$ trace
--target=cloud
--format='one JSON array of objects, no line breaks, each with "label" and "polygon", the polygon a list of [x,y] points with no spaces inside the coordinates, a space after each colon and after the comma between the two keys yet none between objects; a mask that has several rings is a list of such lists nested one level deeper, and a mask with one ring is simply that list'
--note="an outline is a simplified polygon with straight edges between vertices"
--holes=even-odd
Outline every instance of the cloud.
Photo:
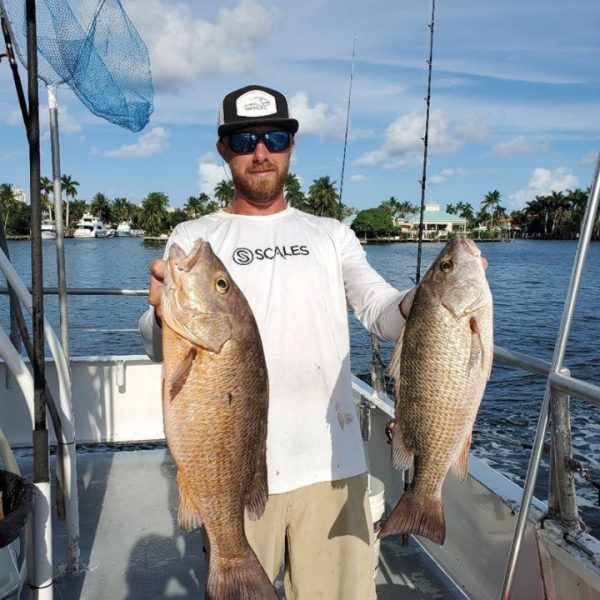
[{"label": "cloud", "polygon": [[357,183],[361,183],[365,182],[369,180],[369,178],[364,175],[360,174],[355,174],[350,177],[350,181]]},{"label": "cloud", "polygon": [[254,0],[240,0],[239,5],[232,9],[221,8],[215,23],[195,18],[189,6],[158,0],[128,0],[127,10],[148,47],[152,66],[153,80],[156,89],[198,81],[199,77],[217,73],[246,73],[256,65],[255,46],[269,33],[271,26],[271,15],[263,6]]},{"label": "cloud", "polygon": [[[354,161],[354,166],[379,166],[389,169],[405,169],[413,167],[421,163],[424,148],[423,139],[425,131],[425,115],[412,112],[398,118],[387,127],[381,148],[364,154]],[[465,140],[472,137],[467,121],[457,121],[449,124],[442,111],[432,111],[430,115],[428,135],[428,153],[435,155],[453,153],[461,147]]]},{"label": "cloud", "polygon": [[140,137],[135,144],[125,145],[118,149],[105,152],[104,155],[108,157],[133,157],[137,158],[150,156],[160,153],[167,145],[168,134],[163,127],[156,127]]},{"label": "cloud", "polygon": [[498,156],[503,157],[519,155],[528,155],[535,154],[536,151],[532,144],[530,144],[524,136],[519,136],[507,141],[499,143],[492,149],[491,154],[494,156]]},{"label": "cloud", "polygon": [[216,187],[223,179],[231,179],[231,175],[228,166],[218,158],[216,154],[212,153],[208,153],[198,159],[198,183],[199,191],[208,194],[212,199]]},{"label": "cloud", "polygon": [[597,151],[591,151],[582,158],[580,162],[582,166],[587,166],[594,165],[598,162],[599,155]]},{"label": "cloud", "polygon": [[462,169],[457,169],[447,168],[434,175],[427,180],[433,185],[438,185],[445,182],[452,177],[461,176],[465,175],[465,171]]},{"label": "cloud", "polygon": [[539,167],[534,170],[526,189],[517,191],[510,196],[511,203],[515,208],[522,209],[526,202],[533,200],[537,196],[542,196],[551,194],[551,192],[561,192],[570,189],[576,189],[578,184],[578,179],[567,167],[559,167],[555,169],[548,169]]},{"label": "cloud", "polygon": [[300,125],[299,133],[303,135],[306,134],[318,134],[326,138],[344,138],[346,118],[344,111],[338,108],[332,108],[323,102],[317,102],[314,106],[310,106],[307,94],[303,92],[299,92],[290,98],[290,114],[299,121]]}]

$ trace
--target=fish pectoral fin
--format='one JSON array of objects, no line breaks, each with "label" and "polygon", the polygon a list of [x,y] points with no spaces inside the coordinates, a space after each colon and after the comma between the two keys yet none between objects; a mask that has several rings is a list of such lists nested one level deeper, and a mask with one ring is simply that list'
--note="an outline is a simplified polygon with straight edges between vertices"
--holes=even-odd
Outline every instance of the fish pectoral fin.
[{"label": "fish pectoral fin", "polygon": [[178,512],[178,523],[180,527],[186,531],[192,530],[202,525],[202,519],[195,505],[190,501],[185,479],[179,471],[177,474],[177,483],[180,496],[180,500]]},{"label": "fish pectoral fin", "polygon": [[463,481],[467,478],[468,472],[468,464],[469,454],[471,443],[472,434],[469,434],[466,439],[455,461],[451,466],[452,470],[455,474],[459,480]]},{"label": "fish pectoral fin", "polygon": [[484,348],[476,317],[471,316],[469,320],[469,326],[471,333],[471,341],[469,359],[467,366],[467,373],[470,375],[473,369],[482,369],[484,362]]},{"label": "fish pectoral fin", "polygon": [[188,352],[172,375],[169,382],[169,396],[171,403],[183,387],[191,370],[193,362],[197,354],[197,349],[191,346]]}]

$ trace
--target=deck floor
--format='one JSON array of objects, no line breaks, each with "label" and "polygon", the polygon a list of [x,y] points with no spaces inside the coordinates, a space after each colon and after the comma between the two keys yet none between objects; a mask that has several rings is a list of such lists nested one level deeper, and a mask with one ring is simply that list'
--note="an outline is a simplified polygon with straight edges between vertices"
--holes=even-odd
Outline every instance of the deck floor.
[{"label": "deck floor", "polygon": [[[80,561],[83,566],[80,574],[57,575],[55,579],[54,598],[58,600],[190,600],[203,598],[205,571],[201,537],[197,531],[186,533],[179,528],[176,521],[178,497],[175,481],[175,468],[167,451],[160,448],[147,450],[78,452],[78,474],[80,501]],[[380,565],[376,580],[378,600],[403,600],[454,599],[463,598],[413,539],[406,548],[388,538],[381,541]],[[55,522],[54,562],[57,567],[65,563],[64,524]],[[31,457],[20,460],[24,475],[31,471]]]}]

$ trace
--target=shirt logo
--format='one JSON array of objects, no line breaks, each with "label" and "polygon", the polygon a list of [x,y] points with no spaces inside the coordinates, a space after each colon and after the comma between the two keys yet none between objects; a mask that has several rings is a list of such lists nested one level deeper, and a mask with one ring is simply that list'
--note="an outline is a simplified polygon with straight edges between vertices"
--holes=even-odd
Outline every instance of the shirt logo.
[{"label": "shirt logo", "polygon": [[304,245],[292,245],[288,246],[278,246],[263,248],[258,248],[253,250],[243,247],[238,248],[233,251],[232,257],[234,262],[239,265],[247,265],[255,261],[282,259],[286,260],[291,257],[306,256],[310,254],[308,248]]}]

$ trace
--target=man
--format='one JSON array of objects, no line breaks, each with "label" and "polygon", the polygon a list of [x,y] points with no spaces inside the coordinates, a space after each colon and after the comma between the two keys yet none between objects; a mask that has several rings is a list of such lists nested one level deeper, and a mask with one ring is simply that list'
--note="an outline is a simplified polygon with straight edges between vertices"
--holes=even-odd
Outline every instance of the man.
[{"label": "man", "polygon": [[[287,205],[283,190],[299,122],[290,117],[286,99],[279,91],[253,84],[225,95],[219,115],[217,150],[231,170],[235,193],[229,208],[176,226],[170,238],[188,252],[198,237],[208,240],[248,299],[261,333],[269,375],[269,408],[267,450],[269,500],[260,521],[246,521],[247,538],[272,581],[284,563],[287,600],[374,600],[372,526],[368,498],[366,466],[359,425],[352,399],[347,306],[351,306],[365,327],[385,339],[395,340],[404,324],[402,313],[407,315],[411,294],[404,295],[387,284],[369,265],[354,232],[336,220],[308,215]],[[160,337],[160,303],[165,261],[156,261],[151,265],[150,307],[139,322],[147,353],[155,360],[161,360]]]}]

